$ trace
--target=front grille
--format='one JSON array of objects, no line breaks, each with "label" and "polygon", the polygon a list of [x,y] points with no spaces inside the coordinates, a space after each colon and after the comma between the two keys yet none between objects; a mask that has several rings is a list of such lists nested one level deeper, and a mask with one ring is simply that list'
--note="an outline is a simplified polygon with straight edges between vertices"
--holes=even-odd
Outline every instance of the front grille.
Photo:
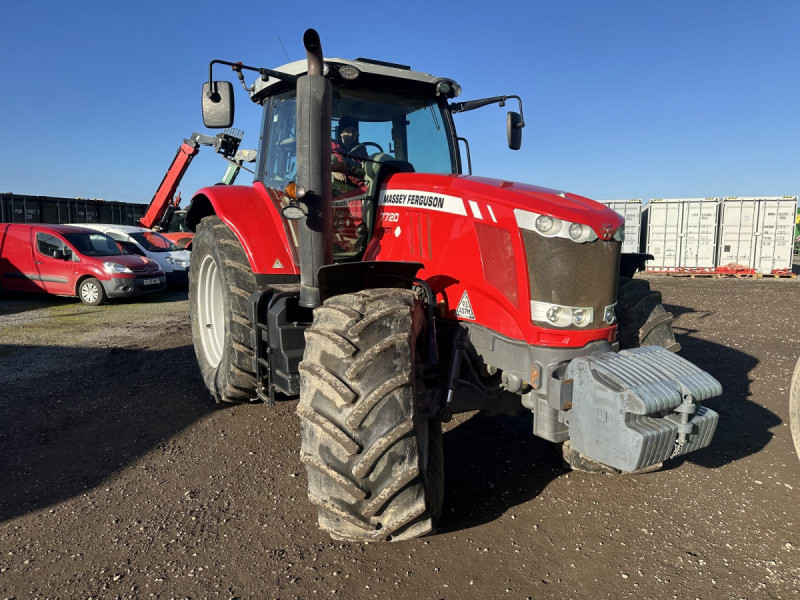
[{"label": "front grille", "polygon": [[[621,242],[598,240],[586,243],[578,243],[562,238],[547,238],[527,229],[521,229],[526,252],[531,300],[566,306],[594,308],[594,320],[587,328],[608,327],[603,321],[605,307],[616,302]],[[573,325],[561,329],[585,329]],[[545,326],[552,327],[549,323],[541,323]]]}]

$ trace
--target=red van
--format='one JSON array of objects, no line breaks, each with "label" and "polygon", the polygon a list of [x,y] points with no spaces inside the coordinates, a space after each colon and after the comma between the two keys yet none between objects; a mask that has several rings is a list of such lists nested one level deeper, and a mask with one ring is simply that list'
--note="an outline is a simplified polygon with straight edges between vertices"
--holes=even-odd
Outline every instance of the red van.
[{"label": "red van", "polygon": [[86,304],[95,305],[101,304],[108,298],[125,298],[166,289],[166,278],[156,262],[145,257],[124,253],[114,240],[101,232],[76,226],[41,224],[16,224],[0,223],[0,288],[9,291],[42,292],[58,295],[77,296]]}]

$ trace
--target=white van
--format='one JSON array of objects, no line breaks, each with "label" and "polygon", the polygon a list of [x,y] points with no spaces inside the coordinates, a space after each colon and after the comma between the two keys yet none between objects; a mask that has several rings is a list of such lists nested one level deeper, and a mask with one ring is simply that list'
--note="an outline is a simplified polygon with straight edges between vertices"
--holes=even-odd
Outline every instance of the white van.
[{"label": "white van", "polygon": [[94,229],[106,234],[119,243],[126,251],[146,257],[156,261],[165,274],[168,285],[188,284],[188,275],[190,260],[190,252],[180,248],[171,241],[159,233],[143,227],[123,225],[95,224],[80,224],[81,227]]}]

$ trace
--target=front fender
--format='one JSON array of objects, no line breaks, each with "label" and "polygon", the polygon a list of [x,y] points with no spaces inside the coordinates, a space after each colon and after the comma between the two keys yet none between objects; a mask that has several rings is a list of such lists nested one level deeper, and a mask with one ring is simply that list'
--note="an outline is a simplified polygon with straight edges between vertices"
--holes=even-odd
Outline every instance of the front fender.
[{"label": "front fender", "polygon": [[216,215],[230,228],[240,242],[255,274],[278,275],[299,275],[299,269],[295,246],[290,241],[290,233],[284,220],[276,207],[276,202],[280,202],[282,194],[257,182],[252,187],[246,186],[219,185],[200,189],[192,199],[186,215],[186,224],[193,232],[203,217]]}]

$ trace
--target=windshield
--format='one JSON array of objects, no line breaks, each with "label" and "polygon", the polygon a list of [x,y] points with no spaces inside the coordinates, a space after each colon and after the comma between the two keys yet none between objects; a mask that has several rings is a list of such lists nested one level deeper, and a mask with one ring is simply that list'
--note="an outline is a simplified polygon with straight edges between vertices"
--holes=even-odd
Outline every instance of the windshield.
[{"label": "windshield", "polygon": [[[388,93],[366,90],[333,89],[331,145],[342,142],[340,134],[345,125],[355,122],[356,135],[348,149],[356,148],[354,154],[364,162],[394,160],[408,162],[415,172],[451,174],[456,172],[455,150],[450,143],[450,136],[442,109],[434,98],[402,96],[395,89]],[[294,89],[272,97],[266,115],[265,171],[262,175],[266,186],[281,189],[296,178],[296,98]]]},{"label": "windshield", "polygon": [[115,240],[103,233],[96,232],[94,233],[69,233],[64,235],[68,242],[76,248],[81,253],[88,256],[115,256],[123,254]]},{"label": "windshield", "polygon": [[[384,92],[367,89],[334,88],[332,102],[332,126],[330,131],[332,184],[333,255],[334,261],[357,260],[366,247],[373,224],[374,206],[384,174],[394,172],[417,172],[445,174],[457,173],[456,148],[452,146],[449,116],[435,98],[407,95],[396,89]],[[297,178],[296,91],[292,89],[271,97],[265,106],[262,141],[257,178],[262,180],[278,210],[285,208],[290,203],[284,191],[285,186]],[[297,250],[297,224],[293,221],[283,220],[287,235]],[[391,167],[383,168],[385,163],[391,163]]]},{"label": "windshield", "polygon": [[156,232],[150,231],[145,232],[140,232],[132,233],[129,235],[146,250],[152,252],[167,252],[180,250],[180,248],[164,236]]}]

